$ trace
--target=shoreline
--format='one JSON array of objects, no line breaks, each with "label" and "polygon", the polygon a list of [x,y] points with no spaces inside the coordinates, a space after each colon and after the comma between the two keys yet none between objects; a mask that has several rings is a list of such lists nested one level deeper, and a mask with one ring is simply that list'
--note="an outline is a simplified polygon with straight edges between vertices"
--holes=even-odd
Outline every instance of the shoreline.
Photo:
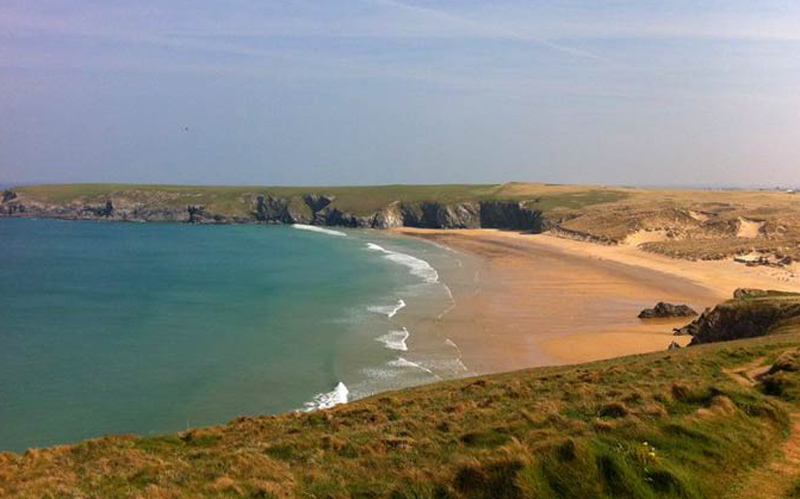
[{"label": "shoreline", "polygon": [[699,312],[729,298],[735,288],[750,287],[800,291],[800,281],[790,268],[747,267],[730,261],[700,261],[678,260],[642,251],[633,243],[610,246],[541,234],[534,235],[493,229],[419,229],[404,228],[390,230],[396,234],[425,239],[449,248],[465,257],[472,268],[444,276],[455,296],[455,307],[436,321],[441,333],[459,345],[466,365],[477,375],[548,365],[572,364],[662,350],[674,340],[684,346],[691,338],[672,335],[672,329],[689,323],[693,318],[642,321],[637,317],[642,308],[650,307],[659,301],[688,304]]}]

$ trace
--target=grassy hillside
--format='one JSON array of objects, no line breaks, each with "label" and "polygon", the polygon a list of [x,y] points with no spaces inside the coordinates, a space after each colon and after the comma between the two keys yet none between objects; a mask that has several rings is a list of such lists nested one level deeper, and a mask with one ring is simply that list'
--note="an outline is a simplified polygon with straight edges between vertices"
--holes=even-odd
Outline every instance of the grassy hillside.
[{"label": "grassy hillside", "polygon": [[[782,460],[781,448],[790,436],[790,419],[798,408],[800,334],[792,333],[593,363],[574,367],[548,368],[449,382],[377,396],[325,411],[239,419],[227,425],[150,438],[110,437],[56,448],[0,455],[0,494],[4,497],[182,497],[433,498],[580,498],[734,497],[751,491],[767,463]],[[768,384],[755,384],[747,376],[748,369],[784,363]],[[786,474],[767,480],[786,494],[795,484]]]}]

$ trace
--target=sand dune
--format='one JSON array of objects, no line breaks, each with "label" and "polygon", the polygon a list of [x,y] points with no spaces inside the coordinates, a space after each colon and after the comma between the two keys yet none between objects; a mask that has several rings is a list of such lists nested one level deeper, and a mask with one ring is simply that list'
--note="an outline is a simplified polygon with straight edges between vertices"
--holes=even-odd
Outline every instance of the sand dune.
[{"label": "sand dune", "polygon": [[765,222],[751,220],[744,218],[739,218],[739,226],[737,234],[737,237],[744,238],[754,239],[759,237]]}]

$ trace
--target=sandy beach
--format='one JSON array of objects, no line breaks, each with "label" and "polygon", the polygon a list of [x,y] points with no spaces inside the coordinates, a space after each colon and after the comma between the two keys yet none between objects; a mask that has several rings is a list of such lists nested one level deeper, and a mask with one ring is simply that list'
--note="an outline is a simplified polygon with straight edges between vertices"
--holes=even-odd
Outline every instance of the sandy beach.
[{"label": "sandy beach", "polygon": [[672,336],[672,328],[688,323],[687,319],[644,321],[636,318],[641,309],[662,301],[687,304],[700,311],[730,297],[734,289],[744,287],[800,291],[800,282],[792,268],[747,267],[729,260],[699,262],[674,259],[642,251],[636,247],[647,238],[633,238],[623,245],[609,246],[561,238],[546,234],[534,235],[488,229],[444,230],[403,228],[395,231],[401,234],[425,238],[452,248],[464,256],[466,270],[458,275],[443,276],[453,285],[456,307],[442,318],[439,325],[461,348],[463,361],[476,373],[497,372],[544,365],[577,363],[665,349],[673,340],[685,345],[690,338]]}]

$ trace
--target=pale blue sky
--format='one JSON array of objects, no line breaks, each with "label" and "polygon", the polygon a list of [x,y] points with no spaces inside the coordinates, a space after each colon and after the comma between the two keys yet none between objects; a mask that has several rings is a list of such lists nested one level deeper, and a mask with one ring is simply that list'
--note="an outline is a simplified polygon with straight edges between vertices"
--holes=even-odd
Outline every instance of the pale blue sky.
[{"label": "pale blue sky", "polygon": [[477,1],[473,0],[1,0],[0,5],[0,182],[59,181],[249,184],[342,184],[534,181],[656,185],[800,185],[800,2],[768,0]]}]

